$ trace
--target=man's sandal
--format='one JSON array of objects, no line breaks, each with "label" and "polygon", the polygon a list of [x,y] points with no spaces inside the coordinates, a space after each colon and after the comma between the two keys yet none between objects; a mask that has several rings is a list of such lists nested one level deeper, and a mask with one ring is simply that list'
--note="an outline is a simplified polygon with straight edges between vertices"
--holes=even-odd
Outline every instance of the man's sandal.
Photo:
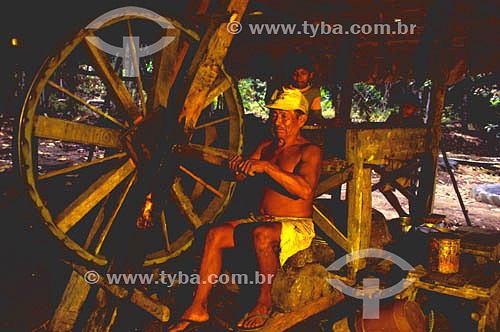
[{"label": "man's sandal", "polygon": [[188,319],[179,319],[179,320],[174,323],[176,324],[171,324],[165,331],[167,332],[171,330],[174,326],[176,326],[180,323],[184,322],[188,322],[189,324],[183,329],[179,331],[183,332],[186,332],[195,331],[200,328],[204,327],[209,324],[209,320],[208,320],[201,322]]}]

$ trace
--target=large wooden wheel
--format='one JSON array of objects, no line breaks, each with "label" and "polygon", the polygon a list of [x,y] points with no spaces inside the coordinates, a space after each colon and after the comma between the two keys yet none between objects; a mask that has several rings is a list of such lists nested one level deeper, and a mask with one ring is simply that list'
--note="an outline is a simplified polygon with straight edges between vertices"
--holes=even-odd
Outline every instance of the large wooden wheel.
[{"label": "large wooden wheel", "polygon": [[[44,224],[64,246],[85,260],[101,266],[108,264],[106,242],[111,232],[119,232],[121,221],[117,217],[127,196],[141,176],[123,142],[123,136],[132,126],[156,112],[168,112],[167,102],[176,77],[184,77],[179,72],[186,70],[198,57],[188,55],[203,43],[197,33],[172,19],[168,19],[176,28],[160,29],[155,22],[145,20],[144,13],[131,13],[115,18],[96,29],[83,29],[45,60],[30,86],[20,117],[18,136],[18,165],[28,193],[38,209]],[[161,230],[148,246],[150,250],[144,262],[144,267],[163,263],[189,247],[193,238],[193,231],[202,225],[213,221],[227,205],[234,190],[235,183],[226,179],[226,169],[216,165],[229,156],[242,153],[242,110],[238,92],[231,79],[219,64],[216,77],[203,103],[203,109],[188,137],[189,144],[175,145],[180,164],[168,196],[160,199],[167,202],[155,221]],[[109,55],[86,37],[98,37],[110,44],[121,45],[128,35],[131,47],[138,46],[131,40],[142,31],[147,32],[139,41],[151,44],[163,36],[176,37],[173,41],[154,55],[131,59],[133,66],[126,68],[121,58]],[[176,112],[168,113],[165,118],[177,123]],[[104,99],[102,103],[89,103],[97,94]],[[130,68],[137,74],[131,77]]]}]

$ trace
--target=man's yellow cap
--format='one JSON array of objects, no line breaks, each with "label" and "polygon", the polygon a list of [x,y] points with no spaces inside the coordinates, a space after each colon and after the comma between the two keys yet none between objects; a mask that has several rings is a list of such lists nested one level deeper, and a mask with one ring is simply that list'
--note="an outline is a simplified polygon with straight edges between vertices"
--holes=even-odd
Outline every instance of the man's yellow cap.
[{"label": "man's yellow cap", "polygon": [[265,106],[272,109],[288,110],[293,111],[298,110],[302,112],[306,115],[308,115],[309,108],[309,104],[307,100],[303,94],[297,89],[291,88],[284,88],[270,103]]}]

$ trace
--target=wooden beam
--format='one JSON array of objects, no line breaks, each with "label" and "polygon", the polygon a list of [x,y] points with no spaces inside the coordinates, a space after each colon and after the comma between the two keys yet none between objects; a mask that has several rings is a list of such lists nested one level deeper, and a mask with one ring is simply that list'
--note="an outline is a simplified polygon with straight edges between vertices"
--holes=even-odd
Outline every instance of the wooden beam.
[{"label": "wooden beam", "polygon": [[[178,99],[182,109],[178,119],[179,124],[184,121],[184,132],[189,135],[195,127],[198,118],[203,108],[206,104],[207,97],[210,89],[221,69],[220,68],[225,57],[229,46],[234,36],[228,32],[227,27],[228,22],[213,22],[208,28],[193,59],[192,65],[188,70],[183,83],[183,91],[179,94]],[[226,12],[233,13],[231,19],[237,22],[241,20],[246,9],[248,0],[231,0],[228,5]]]},{"label": "wooden beam", "polygon": [[324,180],[318,184],[315,194],[316,197],[321,195],[329,191],[338,187],[347,181],[352,179],[352,165],[342,171]]},{"label": "wooden beam", "polygon": [[350,252],[350,245],[348,240],[346,237],[325,214],[321,211],[319,209],[316,205],[313,205],[313,219],[315,224],[329,237],[336,243],[343,248],[346,252]]},{"label": "wooden beam", "polygon": [[327,309],[337,304],[345,298],[345,296],[338,292],[334,292],[334,296],[324,297],[290,313],[276,313],[267,321],[265,325],[260,331],[265,332],[279,332],[284,331],[305,320],[311,316]]},{"label": "wooden beam", "polygon": [[435,182],[437,173],[439,149],[439,144],[441,132],[441,122],[447,88],[446,83],[448,80],[450,68],[449,60],[450,54],[451,37],[452,33],[451,24],[455,6],[455,0],[441,0],[439,6],[435,10],[440,13],[433,13],[432,16],[436,22],[432,22],[431,27],[434,27],[438,40],[436,52],[437,60],[427,59],[434,64],[431,72],[432,86],[430,100],[430,108],[427,122],[428,130],[426,140],[426,152],[423,159],[422,175],[421,182],[418,189],[417,211],[428,215],[432,213],[434,200],[435,188]]},{"label": "wooden beam", "polygon": [[73,271],[66,286],[60,302],[48,326],[48,331],[53,332],[63,332],[72,331],[81,309],[90,292],[91,286],[81,275],[74,271]]},{"label": "wooden beam", "polygon": [[[359,138],[359,131],[351,130],[347,130],[346,145],[346,158],[348,163],[353,165],[352,179],[347,186],[347,197],[348,213],[347,217],[348,229],[348,238],[350,245],[350,252],[356,252],[369,247],[371,230],[372,207],[371,206],[371,170],[364,167],[364,161],[362,147],[365,142]],[[361,259],[357,259],[348,266],[348,279],[355,279],[356,273],[366,265],[365,261]]]},{"label": "wooden beam", "polygon": [[83,276],[90,272],[93,272],[96,280],[97,280],[95,284],[101,287],[111,294],[120,299],[124,299],[128,298],[131,302],[149,313],[162,322],[167,322],[170,316],[170,312],[169,308],[159,301],[150,297],[143,292],[134,288],[135,289],[128,289],[114,284],[110,284],[107,280],[107,278],[100,275],[95,271],[91,271],[82,265],[75,264],[71,264],[74,271]]}]

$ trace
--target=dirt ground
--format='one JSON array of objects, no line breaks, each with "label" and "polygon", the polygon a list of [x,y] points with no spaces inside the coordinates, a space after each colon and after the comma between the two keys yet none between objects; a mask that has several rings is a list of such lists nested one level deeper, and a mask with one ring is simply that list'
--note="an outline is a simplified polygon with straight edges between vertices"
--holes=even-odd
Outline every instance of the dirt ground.
[{"label": "dirt ground", "polygon": [[[475,200],[471,195],[472,188],[480,184],[492,184],[500,182],[500,176],[488,170],[478,167],[463,165],[458,165],[458,169],[453,171],[461,195],[472,225],[486,229],[500,230],[500,207]],[[437,176],[434,205],[434,213],[441,214],[446,216],[444,222],[446,226],[450,227],[467,225],[466,221],[458,200],[457,195],[453,187],[450,175],[445,171],[440,169]],[[398,216],[381,193],[377,191],[372,194],[372,203],[373,207],[383,213],[387,219],[397,218]],[[408,211],[408,204],[406,199],[399,192],[395,192],[403,206],[403,210]]]}]

